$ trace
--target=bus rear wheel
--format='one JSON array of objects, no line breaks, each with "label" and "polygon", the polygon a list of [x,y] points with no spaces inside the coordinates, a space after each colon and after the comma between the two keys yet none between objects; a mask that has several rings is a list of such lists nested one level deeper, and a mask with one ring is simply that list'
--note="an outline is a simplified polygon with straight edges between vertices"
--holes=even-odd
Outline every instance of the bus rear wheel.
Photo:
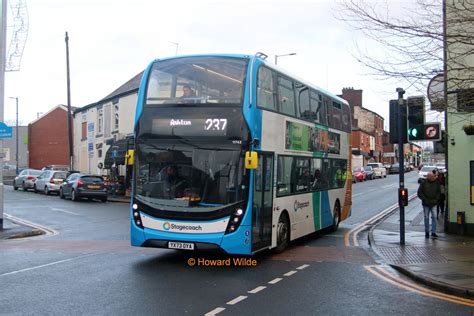
[{"label": "bus rear wheel", "polygon": [[339,202],[340,201],[336,201],[334,208],[333,219],[333,224],[331,228],[331,230],[332,232],[336,232],[338,228],[340,222],[341,210]]},{"label": "bus rear wheel", "polygon": [[280,215],[279,221],[277,227],[277,245],[275,249],[276,254],[277,253],[281,253],[282,252],[288,247],[290,239],[290,225],[288,217],[285,213],[284,213]]}]

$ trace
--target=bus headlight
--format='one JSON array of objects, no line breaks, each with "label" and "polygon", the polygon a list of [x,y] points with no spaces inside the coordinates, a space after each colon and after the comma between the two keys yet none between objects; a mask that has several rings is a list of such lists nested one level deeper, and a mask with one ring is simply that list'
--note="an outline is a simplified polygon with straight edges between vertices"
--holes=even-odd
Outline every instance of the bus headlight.
[{"label": "bus headlight", "polygon": [[144,228],[140,217],[140,212],[137,210],[138,208],[137,204],[133,204],[132,207],[133,211],[134,210],[132,214],[135,223],[138,227],[143,229]]},{"label": "bus headlight", "polygon": [[236,231],[240,224],[241,223],[244,212],[243,208],[242,207],[238,207],[232,214],[230,217],[227,229],[226,230],[225,234],[228,234]]}]

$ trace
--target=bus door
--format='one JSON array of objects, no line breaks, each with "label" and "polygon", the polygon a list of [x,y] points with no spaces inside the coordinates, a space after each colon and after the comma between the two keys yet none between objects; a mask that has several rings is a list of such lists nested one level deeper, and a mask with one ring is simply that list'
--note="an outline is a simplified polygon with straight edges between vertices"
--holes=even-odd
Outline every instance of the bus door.
[{"label": "bus door", "polygon": [[258,167],[254,171],[252,222],[252,251],[256,251],[263,248],[271,245],[272,221],[273,193],[273,154],[267,153],[259,153],[258,158]]}]

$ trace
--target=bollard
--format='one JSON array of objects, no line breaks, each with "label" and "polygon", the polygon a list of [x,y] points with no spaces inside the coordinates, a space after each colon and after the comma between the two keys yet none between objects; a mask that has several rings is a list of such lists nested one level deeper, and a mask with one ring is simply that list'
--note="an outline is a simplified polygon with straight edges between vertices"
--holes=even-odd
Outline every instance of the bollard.
[{"label": "bollard", "polygon": [[464,235],[465,233],[465,212],[457,212],[457,218],[458,234],[460,235]]}]

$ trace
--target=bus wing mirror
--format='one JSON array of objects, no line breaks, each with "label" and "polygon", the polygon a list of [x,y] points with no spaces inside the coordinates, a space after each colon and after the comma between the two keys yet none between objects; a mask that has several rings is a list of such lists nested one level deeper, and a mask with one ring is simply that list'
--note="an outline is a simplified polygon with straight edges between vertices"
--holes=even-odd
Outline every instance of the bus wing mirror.
[{"label": "bus wing mirror", "polygon": [[256,169],[258,164],[258,157],[257,152],[253,152],[246,152],[245,159],[245,168],[248,169]]},{"label": "bus wing mirror", "polygon": [[134,151],[133,149],[129,149],[127,152],[126,157],[126,165],[133,165],[134,163]]}]

